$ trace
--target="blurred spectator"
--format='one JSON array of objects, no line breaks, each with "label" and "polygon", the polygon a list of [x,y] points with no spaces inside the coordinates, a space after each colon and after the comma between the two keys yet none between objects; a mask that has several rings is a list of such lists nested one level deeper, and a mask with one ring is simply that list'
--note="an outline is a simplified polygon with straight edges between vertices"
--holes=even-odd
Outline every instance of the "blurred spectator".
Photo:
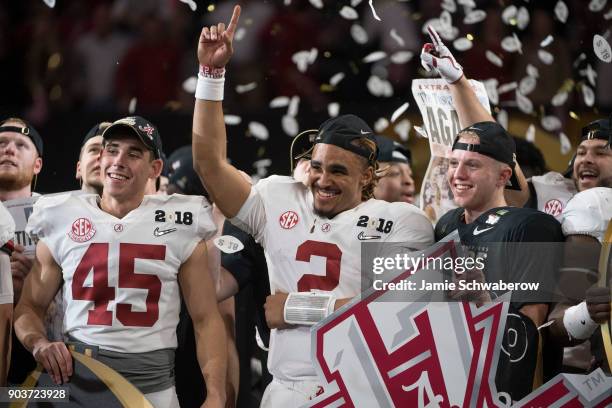
[{"label": "blurred spectator", "polygon": [[541,151],[533,143],[529,142],[522,138],[513,135],[516,147],[516,159],[522,170],[525,178],[529,179],[533,176],[538,176],[548,172],[548,171],[544,157]]}]

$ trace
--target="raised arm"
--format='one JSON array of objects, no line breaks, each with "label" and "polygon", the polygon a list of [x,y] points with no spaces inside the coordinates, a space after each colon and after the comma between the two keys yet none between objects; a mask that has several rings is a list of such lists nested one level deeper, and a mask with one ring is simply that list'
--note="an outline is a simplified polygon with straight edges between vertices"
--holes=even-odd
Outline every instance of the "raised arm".
[{"label": "raised arm", "polygon": [[61,269],[54,260],[49,249],[43,242],[39,241],[36,246],[36,255],[32,269],[25,281],[20,300],[15,310],[15,332],[18,338],[25,348],[32,353],[37,362],[41,363],[57,384],[65,383],[72,374],[72,358],[63,342],[50,342],[47,337],[44,325],[44,317],[49,305],[61,286],[62,280]]},{"label": "raised arm", "polygon": [[226,132],[222,106],[225,66],[229,61],[233,53],[233,38],[238,22],[241,8],[236,5],[229,26],[225,30],[225,24],[220,23],[216,26],[204,27],[199,38],[198,47],[198,58],[200,65],[193,121],[193,144],[194,166],[212,200],[216,204],[226,217],[230,218],[236,215],[249,195],[251,186],[240,175],[237,169],[230,165],[226,160]]}]

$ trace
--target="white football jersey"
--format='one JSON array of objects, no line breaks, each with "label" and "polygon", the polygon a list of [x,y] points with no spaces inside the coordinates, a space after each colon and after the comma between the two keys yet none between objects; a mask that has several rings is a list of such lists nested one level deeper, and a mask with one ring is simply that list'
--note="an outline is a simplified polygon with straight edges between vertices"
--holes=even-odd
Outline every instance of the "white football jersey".
[{"label": "white football jersey", "polygon": [[597,187],[588,189],[577,194],[569,201],[563,212],[562,228],[564,235],[587,235],[595,238],[602,242],[609,222],[612,217],[612,188],[602,187]]},{"label": "white football jersey", "polygon": [[[0,304],[13,304],[13,294],[12,277],[9,258],[7,254],[1,253],[0,256]],[[0,203],[0,247],[4,246],[6,243],[14,237],[15,229],[15,224],[11,214],[7,211],[1,201]]]},{"label": "white football jersey", "polygon": [[[289,177],[273,176],[262,180],[252,188],[249,197],[236,216],[231,222],[248,232],[264,247],[268,265],[271,293],[318,290],[331,291],[338,299],[356,296],[361,292],[361,242],[410,242],[413,248],[423,249],[434,242],[432,224],[420,209],[408,203],[393,203],[372,199],[337,215],[332,219],[317,216],[313,210],[313,197],[311,191],[301,183]],[[285,330],[271,330],[268,368],[275,377],[284,380],[303,380],[317,376],[310,357],[311,343],[310,326],[299,326]]]},{"label": "white football jersey", "polygon": [[145,352],[166,348],[176,348],[177,342],[175,333],[180,309],[180,297],[177,273],[180,267],[190,256],[198,242],[210,238],[216,231],[211,215],[211,207],[204,197],[176,195],[167,196],[147,195],[139,206],[121,219],[102,211],[98,205],[99,196],[91,194],[79,195],[66,194],[57,196],[39,198],[26,228],[27,233],[46,244],[63,273],[65,311],[64,332],[79,340],[108,350],[128,353]]},{"label": "white football jersey", "polygon": [[533,176],[530,180],[536,192],[537,198],[537,209],[553,216],[561,223],[562,218],[562,213],[568,202],[577,192],[574,180],[563,177],[560,173],[552,171],[540,176]]}]

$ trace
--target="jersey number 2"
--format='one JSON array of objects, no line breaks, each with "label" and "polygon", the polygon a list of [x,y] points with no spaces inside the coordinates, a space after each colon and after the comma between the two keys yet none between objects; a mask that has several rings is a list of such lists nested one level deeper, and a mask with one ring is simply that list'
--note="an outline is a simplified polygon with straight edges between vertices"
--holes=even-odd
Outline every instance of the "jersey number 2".
[{"label": "jersey number 2", "polygon": [[[146,311],[140,312],[132,311],[132,304],[118,303],[116,307],[116,317],[124,326],[152,327],[159,317],[159,309],[158,305],[161,289],[161,282],[158,275],[135,273],[134,267],[135,259],[165,260],[165,245],[125,244],[121,243],[119,253],[118,288],[132,288],[147,289],[146,304]],[[88,325],[112,325],[112,311],[107,310],[108,302],[115,299],[115,288],[108,286],[108,265],[109,243],[93,243],[87,249],[73,275],[72,290],[72,298],[76,300],[88,300],[94,302],[94,308],[88,312]],[[93,267],[93,286],[84,286],[85,280]]]},{"label": "jersey number 2", "polygon": [[326,258],[326,275],[304,274],[297,283],[297,288],[299,292],[307,292],[312,289],[316,289],[330,291],[337,287],[339,283],[340,269],[342,253],[336,244],[311,240],[307,240],[298,247],[295,260],[309,263],[312,256],[320,256]]}]

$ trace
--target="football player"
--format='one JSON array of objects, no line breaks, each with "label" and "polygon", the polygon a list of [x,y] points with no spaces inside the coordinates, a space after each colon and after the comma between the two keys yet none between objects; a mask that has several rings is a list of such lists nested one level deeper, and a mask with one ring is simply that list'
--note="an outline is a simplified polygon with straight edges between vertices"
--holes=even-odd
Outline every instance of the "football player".
[{"label": "football player", "polygon": [[80,181],[82,191],[89,193],[102,194],[103,185],[100,167],[100,153],[102,149],[102,132],[112,124],[109,122],[101,122],[92,127],[83,140],[78,160],[76,166],[76,179]]},{"label": "football player", "polygon": [[379,151],[378,155],[378,159],[380,167],[377,184],[374,190],[374,198],[390,202],[403,201],[411,204],[415,204],[415,185],[410,165],[411,157],[411,152],[400,144],[384,136],[376,135],[376,140]]},{"label": "football player", "polygon": [[14,245],[12,241],[15,230],[15,224],[11,215],[0,201],[0,357],[0,386],[5,386],[7,382],[8,369],[10,364],[11,350],[13,303],[13,296],[10,257]]},{"label": "football player", "polygon": [[[548,312],[548,301],[543,294],[546,289],[551,296],[551,281],[558,269],[558,252],[553,250],[537,251],[537,243],[564,241],[561,226],[553,217],[533,209],[508,207],[504,194],[505,187],[520,188],[516,173],[518,166],[515,161],[515,146],[512,138],[480,105],[461,69],[433,29],[428,28],[433,43],[426,44],[421,54],[421,61],[426,70],[436,70],[450,85],[458,115],[464,129],[456,136],[449,161],[447,178],[458,208],[450,211],[440,218],[436,226],[436,241],[457,230],[461,241],[476,257],[484,258],[484,279],[489,282],[541,282],[540,292],[513,294],[503,340],[503,350],[498,361],[496,382],[498,393],[507,393],[506,400],[518,401],[531,392],[538,383],[538,348],[540,341],[538,329],[544,322]],[[480,295],[486,299],[502,294],[485,292]],[[516,243],[527,243],[531,244],[517,247]]]},{"label": "football player", "polygon": [[[368,240],[379,242],[406,242],[409,249],[424,248],[432,243],[432,227],[422,211],[405,203],[390,203],[372,199],[377,150],[372,131],[364,121],[354,115],[346,115],[328,120],[321,125],[314,141],[307,186],[291,177],[271,176],[251,186],[226,159],[226,134],[222,105],[225,68],[232,54],[232,43],[241,9],[236,6],[227,30],[224,24],[203,28],[198,43],[198,58],[201,66],[196,94],[193,128],[193,143],[195,167],[212,199],[232,222],[252,235],[264,248],[268,265],[271,293],[265,304],[266,322],[272,328],[268,366],[273,378],[262,399],[262,407],[290,407],[303,405],[321,390],[310,356],[310,326],[331,313],[361,291],[361,242]],[[306,313],[316,305],[320,306],[318,313]]]},{"label": "football player", "polygon": [[184,196],[143,196],[147,181],[158,177],[162,167],[160,137],[155,127],[143,117],[128,117],[116,121],[104,131],[100,165],[104,186],[102,196],[67,194],[40,198],[28,222],[27,232],[38,239],[34,266],[24,285],[23,295],[15,311],[15,330],[20,340],[58,384],[65,383],[72,373],[72,360],[64,342],[50,342],[43,331],[42,318],[48,304],[63,284],[66,309],[64,329],[70,340],[99,348],[98,359],[118,372],[131,382],[157,407],[178,407],[174,384],[174,351],[177,345],[176,333],[180,304],[180,290],[192,317],[197,335],[197,354],[208,391],[205,406],[222,407],[225,403],[226,350],[223,324],[216,305],[214,287],[207,269],[206,240],[215,233],[210,206],[205,198]]}]

